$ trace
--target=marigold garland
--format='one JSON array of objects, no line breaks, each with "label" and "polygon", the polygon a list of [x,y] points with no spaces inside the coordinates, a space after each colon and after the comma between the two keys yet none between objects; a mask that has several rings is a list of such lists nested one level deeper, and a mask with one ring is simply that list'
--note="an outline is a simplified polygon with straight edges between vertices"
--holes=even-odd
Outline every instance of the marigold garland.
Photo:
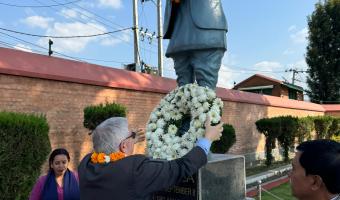
[{"label": "marigold garland", "polygon": [[101,153],[93,152],[91,156],[91,162],[94,163],[101,163],[99,164],[107,163],[119,160],[125,157],[125,154],[122,152],[115,152],[108,155],[104,154],[106,153]]}]

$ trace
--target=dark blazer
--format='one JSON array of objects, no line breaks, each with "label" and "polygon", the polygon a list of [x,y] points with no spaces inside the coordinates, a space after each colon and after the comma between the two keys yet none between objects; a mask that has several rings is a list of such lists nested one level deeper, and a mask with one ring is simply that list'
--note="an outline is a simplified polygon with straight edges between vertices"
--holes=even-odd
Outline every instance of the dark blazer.
[{"label": "dark blazer", "polygon": [[[223,10],[221,3],[221,0],[181,0],[180,7],[182,3],[183,4],[189,4],[190,9],[188,13],[196,26],[199,28],[204,29],[223,30],[227,31],[227,22]],[[164,35],[164,39],[170,39],[173,27],[173,22],[174,24],[177,13],[177,8],[173,6],[177,4],[171,4],[171,0],[167,0],[166,5],[164,19],[164,25],[163,29]]]},{"label": "dark blazer", "polygon": [[183,157],[175,160],[169,161],[153,160],[143,155],[133,155],[117,161],[106,164],[94,164],[90,161],[91,154],[87,155],[81,162],[78,168],[80,191],[80,200],[95,200],[93,199],[103,200],[112,199],[117,200],[134,200],[149,199],[152,193],[160,190],[168,188],[178,182],[183,178],[192,175],[207,162],[207,157],[204,151],[199,147],[194,147],[190,152]]}]

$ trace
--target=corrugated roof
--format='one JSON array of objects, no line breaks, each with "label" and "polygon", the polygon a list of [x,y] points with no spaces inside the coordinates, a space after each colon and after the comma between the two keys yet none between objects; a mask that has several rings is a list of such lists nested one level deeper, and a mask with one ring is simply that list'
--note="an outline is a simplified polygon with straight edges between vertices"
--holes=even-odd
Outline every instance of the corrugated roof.
[{"label": "corrugated roof", "polygon": [[256,77],[258,77],[269,80],[270,81],[280,84],[284,83],[283,82],[279,80],[269,77],[259,74],[255,74],[246,79],[235,85],[234,88],[235,88],[241,84],[248,81],[248,80],[252,79]]},{"label": "corrugated roof", "polygon": [[295,85],[285,82],[283,82],[282,85],[284,85],[289,88],[303,92],[304,91],[302,87]]},{"label": "corrugated roof", "polygon": [[254,75],[235,85],[234,88],[235,88],[243,83],[247,82],[247,81],[256,77],[260,77],[260,78],[268,80],[272,82],[284,85],[289,88],[297,90],[302,92],[304,91],[302,87],[295,85],[285,82],[269,77],[259,74],[254,74]]}]

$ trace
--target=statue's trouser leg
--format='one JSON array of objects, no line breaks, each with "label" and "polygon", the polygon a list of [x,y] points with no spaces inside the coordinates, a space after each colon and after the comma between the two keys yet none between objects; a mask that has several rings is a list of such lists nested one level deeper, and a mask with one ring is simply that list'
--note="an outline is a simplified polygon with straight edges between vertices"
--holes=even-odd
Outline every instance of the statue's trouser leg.
[{"label": "statue's trouser leg", "polygon": [[[191,65],[190,58],[190,53],[186,52],[182,52],[171,55],[174,61],[174,65],[176,72],[177,78],[177,82],[178,86],[182,86],[186,84],[194,83],[195,80],[193,70],[193,66]],[[191,118],[184,118],[180,127],[178,131],[180,136],[184,134],[188,129],[189,131]]]},{"label": "statue's trouser leg", "polygon": [[218,74],[224,54],[225,50],[223,49],[209,49],[205,50],[199,50],[192,52],[191,63],[194,69],[194,73],[196,80],[198,84],[199,85],[204,87],[207,86],[212,89],[215,90],[218,79]]},{"label": "statue's trouser leg", "polygon": [[177,79],[178,86],[182,86],[186,84],[193,83],[194,83],[194,79],[193,68],[190,62],[190,54],[185,52],[180,52],[182,53],[179,53],[171,55],[172,59],[173,58],[175,70],[176,71]]}]

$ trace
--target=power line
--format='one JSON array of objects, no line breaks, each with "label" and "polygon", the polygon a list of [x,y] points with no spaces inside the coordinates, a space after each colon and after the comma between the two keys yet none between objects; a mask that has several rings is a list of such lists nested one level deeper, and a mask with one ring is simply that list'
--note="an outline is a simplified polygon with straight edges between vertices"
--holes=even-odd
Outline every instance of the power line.
[{"label": "power line", "polygon": [[[83,10],[84,10],[89,13],[94,15],[99,18],[109,22],[113,24],[122,28],[124,28],[124,27],[110,20],[106,19],[106,18],[99,15],[94,12],[91,11],[85,8],[80,6],[77,4],[72,4],[75,6]],[[65,6],[65,7],[81,14],[87,17],[87,18],[91,19],[92,17],[80,12],[78,11],[80,10],[76,10],[67,6]],[[104,25],[111,27],[112,28],[116,28],[109,25],[108,24],[94,18],[94,20]],[[149,33],[145,33],[140,30],[142,35],[143,33],[148,36],[148,38],[151,42],[150,38],[154,37],[153,35]],[[142,49],[148,51],[152,53],[157,53],[155,52],[150,49],[145,48],[147,47],[142,47]],[[144,10],[144,5],[142,5],[142,13]],[[59,3],[55,0],[51,0],[53,1],[57,3]],[[157,47],[153,44],[150,45]],[[141,18],[140,14],[139,17],[140,18]],[[146,20],[146,15],[145,18]]]},{"label": "power line", "polygon": [[233,68],[230,68],[230,70],[222,68],[221,66],[220,71],[228,72],[233,73],[239,73],[243,74],[241,73],[247,74],[256,72],[271,73],[284,73],[287,71],[273,71],[257,70],[242,68],[238,68],[240,67],[233,66]]},{"label": "power line", "polygon": [[127,64],[133,62],[131,61],[132,62],[122,61],[108,60],[104,60],[91,58],[77,57],[74,58],[78,58],[84,60],[94,61],[105,62],[112,63]]},{"label": "power line", "polygon": [[[79,4],[74,4],[72,5],[76,6],[82,10],[84,10],[89,13],[92,14],[98,18],[102,19],[111,23],[117,26],[124,28],[124,27],[110,20],[106,19],[106,18],[99,15],[94,12],[91,11],[83,7],[78,5]],[[81,14],[85,16],[89,19],[92,19],[92,17],[80,12],[80,11],[73,8],[68,7],[70,6],[64,6],[67,8]],[[96,21],[106,26],[113,28],[116,28],[112,26],[107,24],[108,23],[103,22],[100,20],[93,18]],[[148,49],[144,47],[142,47],[142,49],[150,52],[156,54],[156,52],[155,52],[150,49]],[[117,39],[121,40],[122,41],[130,44],[131,46],[132,44],[122,39],[117,37]],[[53,0],[51,0],[57,3],[58,3],[57,1]],[[38,1],[38,2],[40,1],[36,0],[34,1]],[[132,28],[133,30],[133,27]]]},{"label": "power line", "polygon": [[[106,18],[101,16],[102,15],[99,15],[94,12],[90,11],[90,10],[83,7],[77,4],[73,4],[73,6],[75,6],[81,9],[82,10],[84,10],[89,13],[97,17],[98,18],[99,18],[115,25],[121,28],[125,28],[124,27],[118,24],[117,23],[110,20]],[[77,11],[69,7],[65,6],[65,7],[75,11]],[[94,19],[95,20],[102,23],[103,25],[104,23],[98,20]],[[85,16],[89,18],[91,18],[86,15]],[[54,2],[56,2],[55,0]],[[83,14],[82,12],[81,14]]]},{"label": "power line", "polygon": [[[89,58],[85,58],[70,56],[60,53],[56,51],[53,52],[57,54],[58,54],[64,57],[71,58],[72,60],[76,60],[82,62],[86,62],[83,60],[95,61],[108,62],[124,64],[125,63],[129,63],[131,62],[126,62],[111,60],[105,60]],[[37,45],[28,41],[10,35],[2,32],[0,32],[0,34],[2,34],[15,39],[22,42],[29,44],[42,49],[47,50],[49,50],[48,49],[39,45]],[[35,52],[39,52],[43,54],[46,54],[46,52],[38,51]],[[31,50],[26,48],[25,48],[21,47],[24,49]]]},{"label": "power line", "polygon": [[236,72],[234,71],[241,73],[243,72],[248,73],[260,72],[267,73],[283,73],[287,71],[277,71],[261,70],[249,69],[237,67],[236,66],[232,66],[234,67],[230,69],[232,70],[224,69],[221,67],[220,70],[228,72]]},{"label": "power line", "polygon": [[[98,30],[102,31],[102,30],[95,26],[87,23],[82,20],[78,19],[78,20],[73,19],[73,17],[65,13],[65,15],[69,17],[72,21],[78,22],[82,22],[81,23],[92,27]],[[114,38],[119,40],[125,43],[131,45],[129,46],[133,46],[133,44],[132,43],[121,38],[116,36],[116,35],[111,34],[107,34]],[[142,48],[145,49],[143,50],[150,51],[152,53],[156,54],[158,53],[147,49]],[[35,1],[43,5],[45,4],[43,3],[42,2],[38,0],[33,0]],[[95,20],[102,24],[106,26],[108,25],[104,23],[99,21],[100,20]],[[80,14],[82,14],[90,19],[92,18],[83,13]],[[59,11],[54,8],[55,7],[49,7],[49,8],[54,10],[57,11]],[[70,9],[74,11],[78,12],[80,12],[71,8]],[[76,5],[79,7],[81,7],[77,5],[78,4],[73,4]],[[84,10],[87,10],[83,8],[81,8]],[[68,8],[70,7],[64,6]],[[91,13],[93,13],[92,11]],[[99,16],[98,14],[97,16]]]},{"label": "power line", "polygon": [[130,29],[132,29],[132,27],[122,29],[113,31],[106,32],[97,34],[87,35],[68,36],[56,36],[44,35],[40,35],[28,33],[21,32],[19,31],[13,30],[2,28],[0,26],[0,29],[5,31],[14,33],[28,36],[44,38],[61,38],[65,39],[74,38],[80,38],[95,37],[110,34],[119,32],[124,31]]},{"label": "power line", "polygon": [[[242,74],[252,74],[255,72],[247,71],[249,72],[245,71],[232,71],[228,70],[220,69],[220,71],[233,73]],[[275,73],[273,72],[262,72],[267,74],[270,73]]]},{"label": "power line", "polygon": [[[75,6],[81,9],[81,10],[85,10],[87,12],[96,16],[101,19],[105,19],[104,20],[114,24],[118,26],[122,27],[121,25],[117,24],[116,23],[101,16],[91,11],[76,4],[73,4],[73,6]],[[67,8],[72,10],[85,16],[90,19],[92,19],[92,16],[89,16],[83,13],[77,9],[72,8],[68,6],[64,6]],[[106,26],[108,26],[107,23],[103,23],[102,21],[95,18],[93,18],[93,19]],[[156,52],[154,52],[150,49],[146,49],[145,47],[142,47],[143,50],[156,54]],[[139,58],[141,61],[141,57],[139,49],[137,53]],[[131,44],[130,43],[124,40],[121,41]],[[55,0],[51,0],[53,1],[59,3]],[[119,38],[118,38],[118,39],[122,40]],[[39,0],[35,0],[37,1]]]},{"label": "power line", "polygon": [[[93,25],[89,24],[88,23],[81,20],[77,20],[73,19],[73,17],[65,13],[65,15],[69,17],[72,21],[78,22],[82,22],[80,23],[93,27],[93,28],[98,30],[100,31],[104,31],[102,30],[97,27]],[[110,34],[108,34],[112,37],[118,39],[122,41],[130,44],[131,45],[130,43],[114,35]],[[42,3],[42,2],[38,0],[33,0],[35,1],[42,5],[44,5],[44,3]],[[58,10],[53,7],[49,7],[49,8],[54,10],[58,12]]]},{"label": "power line", "polygon": [[[149,29],[145,28],[144,32],[143,30],[143,26],[140,31],[141,37],[142,35],[144,39],[145,36],[147,36],[148,41],[149,39],[149,44],[152,46],[157,47],[157,45],[153,44],[152,41],[153,38],[157,38],[155,36],[156,33],[155,32],[151,33],[148,33],[147,30]],[[145,0],[142,0],[141,13],[142,16],[139,16],[139,18],[143,18],[147,27],[149,27],[148,20],[144,10],[144,6]],[[145,40],[141,40],[143,41]]]},{"label": "power line", "polygon": [[[276,71],[266,70],[262,70],[250,69],[242,67],[236,66],[234,66],[226,65],[222,63],[224,66],[230,68],[228,67],[232,67],[231,70],[244,71],[251,71],[256,72],[271,73],[282,73],[287,72],[287,70],[281,71]],[[222,70],[222,67],[221,68]]]},{"label": "power line", "polygon": [[8,47],[8,48],[15,49],[20,49],[18,48],[26,50],[30,52],[34,52],[44,54],[46,53],[35,49],[31,49],[29,46],[29,48],[21,46],[17,46],[17,48],[15,47],[16,45],[12,43],[9,43],[4,41],[0,41],[0,45],[1,44]]},{"label": "power line", "polygon": [[[88,18],[88,19],[92,19],[106,26],[110,27],[114,29],[117,29],[117,27],[112,27],[114,26],[109,25],[105,22],[102,21],[95,18],[92,17],[94,16],[89,16],[91,14],[96,16],[100,16],[95,13],[76,4],[73,4],[73,6],[77,6],[78,7],[82,10],[85,10],[86,12],[81,11],[78,9],[73,8],[68,6],[69,5],[65,5],[64,7],[70,10],[75,11],[75,12],[80,14]],[[107,21],[111,21],[109,22],[121,28],[125,28],[124,27],[120,25],[109,20],[105,20]],[[58,3],[60,3],[54,0],[51,1]],[[89,15],[87,15],[88,13]],[[74,18],[73,16],[72,18]],[[102,16],[101,18],[103,18]]]},{"label": "power line", "polygon": [[49,5],[20,5],[14,4],[4,3],[0,2],[0,5],[3,5],[13,7],[17,7],[24,8],[28,7],[33,8],[38,8],[51,7],[64,6],[64,5],[76,3],[82,1],[80,0],[77,0],[69,2],[55,4]]},{"label": "power line", "polygon": [[[12,44],[2,41],[0,41],[0,44],[6,47],[13,48],[13,46],[11,46]],[[25,48],[24,47],[24,49],[25,49]]]},{"label": "power line", "polygon": [[299,70],[295,69],[290,68],[292,69],[286,70],[284,71],[287,72],[293,72],[292,80],[292,84],[296,83],[295,82],[295,81],[299,81],[298,78],[297,80],[295,75],[299,73],[304,73],[308,71]]}]

